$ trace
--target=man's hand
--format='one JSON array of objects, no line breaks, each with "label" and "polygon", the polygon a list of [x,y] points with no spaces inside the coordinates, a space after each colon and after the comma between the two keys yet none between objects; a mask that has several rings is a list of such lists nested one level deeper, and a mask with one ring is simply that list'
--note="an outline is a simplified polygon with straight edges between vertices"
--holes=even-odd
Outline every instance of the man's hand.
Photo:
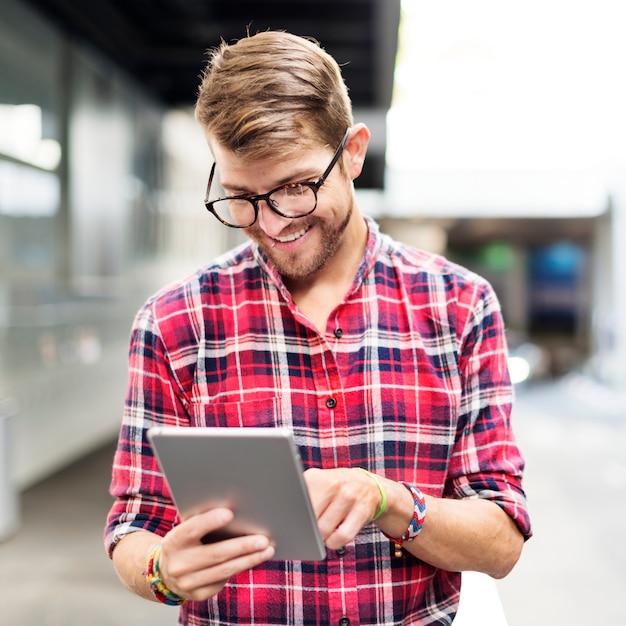
[{"label": "man's hand", "polygon": [[205,600],[217,594],[232,576],[256,566],[272,558],[275,552],[269,538],[263,535],[248,535],[208,544],[201,543],[204,536],[225,526],[233,519],[233,513],[229,509],[219,508],[192,517],[174,528],[163,539],[146,532],[132,533],[123,538],[113,551],[113,559],[120,578],[131,590],[148,599],[154,599],[147,583],[140,573],[144,570],[148,547],[159,541],[163,544],[159,562],[159,570],[162,583],[172,592],[186,599],[195,600]]},{"label": "man's hand", "polygon": [[305,471],[304,476],[309,495],[322,538],[329,549],[339,549],[351,542],[364,526],[370,522],[377,512],[381,502],[381,495],[373,479],[362,472],[349,468],[328,469],[324,470],[313,468]]},{"label": "man's hand", "polygon": [[269,538],[263,535],[248,535],[209,544],[202,544],[202,538],[209,533],[221,528],[230,522],[234,516],[231,510],[222,508],[209,511],[193,517],[176,527],[163,539],[160,566],[162,579],[167,588],[182,597],[194,600],[204,600],[217,594],[231,577],[243,571],[250,569],[271,558],[275,552]]}]

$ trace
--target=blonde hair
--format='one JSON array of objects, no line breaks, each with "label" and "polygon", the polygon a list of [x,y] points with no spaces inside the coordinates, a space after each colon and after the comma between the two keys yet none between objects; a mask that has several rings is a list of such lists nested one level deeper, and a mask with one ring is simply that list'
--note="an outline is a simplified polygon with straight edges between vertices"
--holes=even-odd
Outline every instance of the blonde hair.
[{"label": "blonde hair", "polygon": [[209,52],[209,60],[203,73],[195,109],[195,116],[211,138],[227,149],[251,159],[284,157],[298,149],[322,146],[336,147],[348,127],[353,125],[352,108],[347,89],[336,61],[315,41],[280,31],[267,31],[243,38],[232,45],[222,41],[221,45]]}]

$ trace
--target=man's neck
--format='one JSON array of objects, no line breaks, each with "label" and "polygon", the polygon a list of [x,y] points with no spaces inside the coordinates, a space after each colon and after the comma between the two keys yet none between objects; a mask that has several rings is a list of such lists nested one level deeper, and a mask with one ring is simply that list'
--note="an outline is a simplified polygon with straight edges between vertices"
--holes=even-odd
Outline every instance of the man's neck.
[{"label": "man's neck", "polygon": [[352,284],[362,260],[367,243],[368,229],[365,221],[361,215],[357,213],[352,224],[344,233],[344,240],[336,253],[323,268],[314,274],[305,278],[293,279],[284,279],[285,285],[291,294],[294,301],[301,311],[313,322],[320,332],[324,333],[329,315],[344,298]]}]

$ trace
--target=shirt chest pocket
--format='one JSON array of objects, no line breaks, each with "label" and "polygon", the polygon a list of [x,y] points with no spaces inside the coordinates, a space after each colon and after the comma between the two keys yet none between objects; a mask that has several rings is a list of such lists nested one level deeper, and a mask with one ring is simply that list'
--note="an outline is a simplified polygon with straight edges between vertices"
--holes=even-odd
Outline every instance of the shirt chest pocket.
[{"label": "shirt chest pocket", "polygon": [[289,426],[283,414],[283,407],[280,396],[250,400],[239,402],[192,403],[189,408],[192,426],[203,427],[276,427]]}]

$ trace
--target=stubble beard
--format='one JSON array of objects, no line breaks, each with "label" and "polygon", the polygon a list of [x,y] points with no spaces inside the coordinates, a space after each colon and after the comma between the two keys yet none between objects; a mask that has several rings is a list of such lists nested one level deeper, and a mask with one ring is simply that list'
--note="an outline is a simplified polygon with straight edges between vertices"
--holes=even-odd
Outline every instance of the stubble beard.
[{"label": "stubble beard", "polygon": [[334,226],[322,219],[312,216],[307,220],[306,224],[318,230],[320,239],[319,247],[316,251],[308,250],[291,254],[277,251],[272,247],[265,244],[264,235],[258,230],[248,230],[248,236],[256,242],[284,279],[291,280],[301,280],[310,277],[322,269],[335,254],[341,243],[345,231],[350,221],[355,206],[352,200],[343,220],[338,224]]}]

